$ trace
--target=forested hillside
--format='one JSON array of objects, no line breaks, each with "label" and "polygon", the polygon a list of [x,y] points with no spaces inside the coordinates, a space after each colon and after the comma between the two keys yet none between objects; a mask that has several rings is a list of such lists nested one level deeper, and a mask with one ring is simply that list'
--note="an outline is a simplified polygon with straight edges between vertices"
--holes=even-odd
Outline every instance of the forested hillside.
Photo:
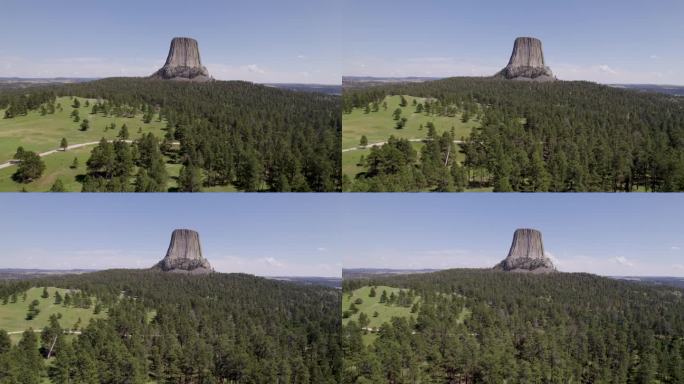
[{"label": "forested hillside", "polygon": [[[0,110],[4,110],[4,118],[9,119],[26,114],[30,110],[54,110],[56,96],[77,96],[100,100],[93,107],[92,113],[127,116],[142,113],[146,122],[154,119],[167,122],[165,137],[156,139],[162,152],[169,152],[173,143],[180,142],[179,152],[166,153],[183,166],[179,178],[179,190],[195,191],[201,188],[233,184],[239,189],[247,191],[267,190],[274,191],[335,191],[340,189],[340,146],[341,132],[340,97],[284,90],[238,81],[218,81],[200,84],[159,81],[135,78],[111,78],[86,83],[38,87],[23,90],[3,91],[0,95]],[[117,152],[112,160],[99,167],[92,167],[90,177],[84,184],[84,190],[95,191],[125,190],[132,165],[137,165],[145,172],[137,174],[136,187],[144,191],[151,182],[149,173],[155,173],[157,184],[164,185],[165,173],[158,175],[153,166],[135,158],[135,150],[123,148],[129,144],[119,143],[119,148],[100,148],[100,152]]]},{"label": "forested hillside", "polygon": [[[364,286],[389,285],[414,291],[422,299],[418,313],[413,319],[396,318],[382,326],[373,345],[364,346],[362,336],[364,332],[357,322],[351,321],[343,326],[344,383],[626,383],[684,383],[684,290],[670,287],[653,287],[585,274],[556,273],[540,275],[474,270],[448,270],[431,273],[345,281],[344,294]],[[462,323],[459,316],[464,308],[471,312]]]},{"label": "forested hillside", "polygon": [[202,276],[135,270],[111,270],[100,272],[0,284],[0,297],[9,297],[32,286],[53,286],[76,289],[97,298],[102,304],[108,317],[83,324],[82,333],[70,341],[60,332],[66,327],[55,320],[46,331],[58,336],[48,365],[45,360],[48,350],[45,345],[39,350],[40,333],[26,332],[17,346],[11,347],[0,330],[0,383],[39,383],[41,376],[48,375],[53,383],[215,383],[336,383],[340,382],[341,354],[339,337],[341,296],[338,290],[317,286],[307,286],[239,274],[214,274]]},{"label": "forested hillside", "polygon": [[461,112],[480,119],[481,123],[464,142],[457,145],[466,158],[462,163],[449,154],[456,138],[446,132],[439,137],[426,135],[426,146],[419,155],[406,144],[398,139],[373,150],[366,160],[367,172],[352,180],[348,189],[360,191],[417,190],[428,188],[439,190],[461,190],[467,187],[492,187],[496,191],[684,191],[684,99],[672,96],[618,89],[586,82],[555,82],[543,83],[506,81],[483,78],[450,78],[422,83],[380,86],[344,91],[343,110],[347,114],[354,108],[363,108],[382,101],[386,95],[406,95],[436,99],[428,113],[445,115]]}]

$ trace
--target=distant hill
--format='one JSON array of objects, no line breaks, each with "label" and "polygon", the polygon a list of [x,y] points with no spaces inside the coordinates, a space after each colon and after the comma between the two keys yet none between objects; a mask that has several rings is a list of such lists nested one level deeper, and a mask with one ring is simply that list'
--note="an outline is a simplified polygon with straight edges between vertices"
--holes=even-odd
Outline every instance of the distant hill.
[{"label": "distant hill", "polygon": [[325,94],[330,95],[342,95],[342,85],[311,84],[289,83],[265,83],[266,86],[289,90],[293,91],[304,92],[312,92]]},{"label": "distant hill", "polygon": [[60,84],[81,83],[96,80],[96,78],[67,78],[63,77],[51,78],[29,78],[7,77],[0,77],[0,90],[5,89],[18,89],[31,87],[45,85]]},{"label": "distant hill", "polygon": [[[68,270],[52,269],[21,269],[8,268],[4,269],[0,269],[0,280],[23,280],[35,278],[88,273],[99,271],[95,269],[72,269]],[[342,278],[333,277],[301,276],[270,276],[265,278],[272,280],[293,282],[306,285],[317,285],[341,289],[342,283]]]},{"label": "distant hill", "polygon": [[343,279],[349,279],[373,277],[378,277],[396,275],[407,275],[412,274],[427,273],[439,271],[439,269],[401,269],[371,268],[353,268],[351,269],[343,269],[342,272]]},{"label": "distant hill", "polygon": [[418,77],[414,76],[410,77],[382,77],[360,76],[342,76],[342,86],[344,89],[351,88],[362,88],[370,86],[391,84],[414,83],[418,83],[428,81],[442,79],[439,77]]},{"label": "distant hill", "polygon": [[[88,82],[98,80],[98,78],[70,78],[66,77],[46,78],[30,78],[8,77],[0,77],[0,89],[17,89],[43,85],[66,84],[70,84]],[[330,95],[341,95],[342,91],[342,86],[333,84],[315,84],[293,83],[264,83],[263,85],[276,88],[302,92],[312,92]]]},{"label": "distant hill", "polygon": [[684,96],[684,86],[670,85],[639,84],[609,84],[609,86],[616,88],[628,89],[640,91],[645,92],[650,92],[659,93],[677,96]]},{"label": "distant hill", "polygon": [[650,276],[646,277],[642,276],[614,276],[610,277],[617,280],[630,281],[653,285],[662,285],[675,287],[684,289],[684,277],[654,277]]},{"label": "distant hill", "polygon": [[276,276],[272,277],[266,277],[267,279],[292,282],[300,284],[309,285],[317,285],[340,289],[341,289],[342,285],[342,278],[330,277],[301,277],[297,276],[293,277],[283,276]]},{"label": "distant hill", "polygon": [[5,269],[0,269],[0,280],[20,280],[52,276],[87,273],[97,271],[93,269],[72,269],[68,270],[52,269],[16,269],[9,268]]}]

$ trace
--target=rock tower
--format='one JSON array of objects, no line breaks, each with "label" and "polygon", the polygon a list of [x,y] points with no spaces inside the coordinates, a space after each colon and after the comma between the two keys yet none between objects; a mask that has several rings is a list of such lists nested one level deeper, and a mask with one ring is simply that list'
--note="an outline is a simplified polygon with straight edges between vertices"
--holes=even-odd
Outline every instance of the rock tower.
[{"label": "rock tower", "polygon": [[517,229],[514,234],[512,243],[507,257],[493,268],[497,270],[520,272],[547,273],[557,271],[549,258],[545,256],[544,251],[541,232],[534,229]]},{"label": "rock tower", "polygon": [[496,77],[513,80],[542,81],[552,81],[556,80],[550,68],[545,63],[542,46],[542,42],[538,39],[531,37],[518,37],[515,41],[513,50],[508,65],[501,71],[494,76]]},{"label": "rock tower", "polygon": [[195,39],[184,37],[177,37],[172,39],[165,65],[151,76],[151,78],[158,79],[184,81],[202,82],[214,80],[209,75],[206,67],[202,66],[198,45],[198,43]]},{"label": "rock tower", "polygon": [[152,268],[159,270],[170,272],[182,272],[186,273],[199,274],[212,272],[211,264],[204,257],[203,259],[198,232],[187,229],[175,229],[172,234],[170,244],[165,257]]}]

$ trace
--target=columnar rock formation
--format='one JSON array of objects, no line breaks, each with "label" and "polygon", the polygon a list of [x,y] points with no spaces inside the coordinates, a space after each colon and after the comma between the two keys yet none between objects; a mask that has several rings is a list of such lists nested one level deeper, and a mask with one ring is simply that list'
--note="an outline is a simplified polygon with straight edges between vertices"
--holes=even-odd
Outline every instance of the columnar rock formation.
[{"label": "columnar rock formation", "polygon": [[545,63],[542,46],[542,42],[538,39],[530,37],[520,37],[515,40],[512,54],[508,64],[504,69],[494,76],[497,77],[515,80],[554,81],[555,78],[551,70]]},{"label": "columnar rock formation", "polygon": [[202,82],[212,80],[206,68],[202,66],[198,46],[198,42],[194,39],[182,37],[177,37],[172,40],[168,56],[165,65],[150,77],[152,78],[173,80]]},{"label": "columnar rock formation", "polygon": [[164,259],[158,263],[152,268],[164,271],[177,272],[181,272],[197,274],[212,272],[212,268],[207,260],[203,258],[199,238],[199,234],[195,231],[187,229],[177,229],[173,231],[170,244]]},{"label": "columnar rock formation", "polygon": [[513,241],[507,257],[493,268],[497,270],[518,272],[525,272],[542,273],[555,272],[556,270],[549,258],[545,256],[544,251],[541,232],[533,229],[517,229],[514,234]]}]

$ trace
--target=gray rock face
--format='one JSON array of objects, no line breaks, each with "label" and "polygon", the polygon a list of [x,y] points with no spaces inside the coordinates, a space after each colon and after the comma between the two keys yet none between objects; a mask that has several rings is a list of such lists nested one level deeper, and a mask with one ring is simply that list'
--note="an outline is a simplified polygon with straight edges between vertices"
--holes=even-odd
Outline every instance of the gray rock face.
[{"label": "gray rock face", "polygon": [[198,274],[212,272],[212,268],[207,260],[203,258],[199,238],[199,234],[195,231],[187,229],[177,229],[173,231],[170,244],[165,257],[152,268],[169,272],[178,272]]},{"label": "gray rock face", "polygon": [[520,37],[515,40],[512,54],[508,64],[504,69],[495,75],[496,77],[513,80],[542,81],[552,81],[556,80],[550,68],[545,63],[542,46],[542,42],[538,39],[530,37]]},{"label": "gray rock face", "polygon": [[507,257],[493,268],[496,270],[519,272],[546,273],[557,271],[549,258],[545,256],[544,251],[541,232],[533,229],[517,229],[514,234],[513,241]]},{"label": "gray rock face", "polygon": [[214,80],[210,77],[206,68],[202,65],[198,47],[198,42],[194,39],[182,37],[177,37],[172,40],[168,56],[165,65],[159,70],[151,76],[151,78],[171,80],[201,82]]}]

